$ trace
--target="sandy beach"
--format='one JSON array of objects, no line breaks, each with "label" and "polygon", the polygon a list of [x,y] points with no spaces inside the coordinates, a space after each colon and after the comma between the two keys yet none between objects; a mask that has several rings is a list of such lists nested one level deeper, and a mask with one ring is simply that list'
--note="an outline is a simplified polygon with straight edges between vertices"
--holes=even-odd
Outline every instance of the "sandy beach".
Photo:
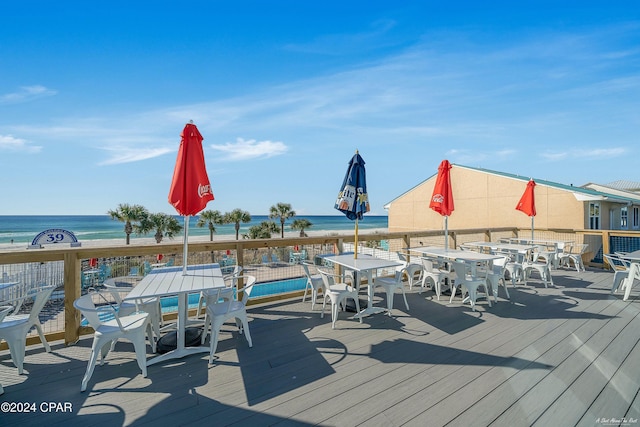
[{"label": "sandy beach", "polygon": [[[124,232],[122,238],[118,239],[108,239],[80,240],[82,247],[93,247],[100,246],[104,247],[125,245],[125,237]],[[304,232],[310,237],[352,235],[354,230],[320,230],[314,231],[310,230]],[[0,244],[0,252],[15,251],[26,250],[28,243],[23,242],[17,243],[6,243]],[[151,237],[137,237],[131,234],[130,246],[141,245],[150,245],[156,243],[155,238]],[[373,228],[375,229],[360,230],[359,235],[379,233],[384,233],[388,232],[388,228]],[[235,240],[235,235],[225,234],[219,235],[214,233],[213,241],[231,240]],[[209,235],[201,235],[197,236],[189,236],[189,242],[205,242],[210,240]],[[182,243],[184,237],[180,236],[172,239],[165,238],[162,243],[172,242],[173,243]],[[292,231],[290,232],[285,232],[285,237],[290,237],[292,238],[299,237],[299,231]],[[274,235],[273,239],[279,238],[279,235]],[[47,247],[55,247],[55,245],[50,245]]]}]

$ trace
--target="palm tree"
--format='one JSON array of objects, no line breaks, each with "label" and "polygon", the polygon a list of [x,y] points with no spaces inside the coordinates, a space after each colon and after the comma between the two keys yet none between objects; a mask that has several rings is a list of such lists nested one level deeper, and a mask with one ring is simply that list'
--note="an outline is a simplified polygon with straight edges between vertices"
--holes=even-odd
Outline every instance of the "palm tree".
[{"label": "palm tree", "polygon": [[273,233],[277,233],[279,231],[277,226],[274,222],[270,221],[264,221],[258,225],[250,227],[248,233],[243,235],[244,238],[250,239],[271,238]]},{"label": "palm tree", "polygon": [[216,210],[207,210],[200,213],[196,226],[201,227],[208,226],[210,233],[210,241],[213,241],[213,236],[216,230],[214,225],[219,225],[224,223],[224,218],[220,211]]},{"label": "palm tree", "polygon": [[143,220],[142,220],[140,224],[133,227],[137,234],[145,234],[154,230],[156,231],[154,237],[157,243],[161,243],[164,236],[172,238],[183,229],[182,227],[174,216],[162,213],[153,213]]},{"label": "palm tree", "polygon": [[237,241],[239,237],[240,222],[247,223],[251,221],[251,216],[249,212],[239,209],[235,209],[232,211],[224,214],[224,223],[235,223],[236,239]]},{"label": "palm tree", "polygon": [[125,222],[124,231],[126,235],[126,244],[130,245],[130,236],[132,233],[134,224],[139,223],[147,218],[149,214],[147,209],[140,205],[119,204],[117,210],[110,210],[106,213],[114,220]]},{"label": "palm tree", "polygon": [[306,219],[297,219],[293,221],[291,225],[291,229],[296,230],[300,230],[300,237],[305,237],[306,235],[303,230],[310,228],[313,224],[309,221]]},{"label": "palm tree", "polygon": [[297,214],[292,209],[291,204],[282,203],[278,203],[270,208],[269,218],[279,218],[281,225],[281,237],[284,238],[284,224],[287,219],[295,216]]}]

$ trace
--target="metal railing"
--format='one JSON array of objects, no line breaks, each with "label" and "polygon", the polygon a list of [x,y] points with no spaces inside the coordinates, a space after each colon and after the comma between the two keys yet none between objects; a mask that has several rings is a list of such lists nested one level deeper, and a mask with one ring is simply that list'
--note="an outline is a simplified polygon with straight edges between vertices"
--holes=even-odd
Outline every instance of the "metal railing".
[{"label": "metal railing", "polygon": [[[0,274],[4,282],[14,280],[38,285],[43,283],[59,285],[59,288],[43,313],[46,333],[51,340],[64,339],[67,344],[77,341],[80,334],[92,332],[80,324],[80,314],[73,306],[73,302],[89,287],[98,285],[107,278],[135,274],[143,275],[158,262],[158,254],[162,254],[162,261],[182,266],[182,243],[160,243],[162,244],[77,247],[50,247],[38,250],[0,252]],[[189,243],[189,264],[217,262],[226,267],[237,264],[263,284],[305,277],[299,262],[303,260],[317,265],[322,264],[322,255],[353,251],[354,235],[336,235],[320,237],[299,237],[246,240],[231,240]],[[559,230],[535,229],[535,239],[568,241],[578,244],[587,243],[588,248],[583,258],[585,265],[603,266],[602,254],[620,250],[629,251],[640,247],[640,232],[596,230]],[[361,233],[358,237],[359,253],[371,253],[378,257],[397,258],[397,252],[405,252],[406,248],[426,245],[444,246],[443,230],[388,233]],[[530,236],[530,229],[497,228],[483,229],[449,230],[449,247],[454,248],[471,241],[489,241],[507,238]],[[302,294],[301,290],[294,293],[286,290],[258,298],[253,302],[264,302],[287,298]],[[28,343],[38,342],[37,336],[29,336]],[[6,343],[1,343],[0,348],[6,348]]]}]

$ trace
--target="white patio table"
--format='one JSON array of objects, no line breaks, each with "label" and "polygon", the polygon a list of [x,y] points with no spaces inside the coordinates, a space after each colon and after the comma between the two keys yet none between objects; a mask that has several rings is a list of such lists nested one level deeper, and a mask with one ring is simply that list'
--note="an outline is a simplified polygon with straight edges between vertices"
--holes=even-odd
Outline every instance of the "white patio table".
[{"label": "white patio table", "polygon": [[484,249],[488,249],[492,251],[498,251],[507,252],[513,254],[518,254],[516,262],[522,262],[524,258],[528,258],[528,255],[536,246],[532,244],[508,243],[496,242],[475,242],[465,243],[466,246],[472,246]]},{"label": "white patio table", "polygon": [[473,276],[476,276],[475,264],[482,263],[491,266],[493,260],[500,258],[502,257],[499,255],[494,255],[471,251],[467,251],[455,249],[451,249],[445,250],[444,248],[436,247],[417,247],[413,248],[407,248],[407,250],[419,253],[431,257],[449,260],[459,260],[467,263],[471,265],[471,271]]},{"label": "white patio table", "polygon": [[187,267],[186,275],[183,275],[182,266],[158,268],[154,269],[141,280],[127,295],[124,299],[131,300],[149,297],[157,297],[178,295],[177,341],[177,348],[164,354],[147,359],[147,366],[167,360],[181,358],[196,353],[209,352],[209,346],[185,347],[185,341],[188,305],[188,295],[192,293],[198,293],[202,291],[220,288],[225,286],[221,270],[219,264],[210,264],[206,265],[192,265]]},{"label": "white patio table", "polygon": [[367,292],[368,301],[367,308],[362,310],[353,317],[358,318],[381,312],[386,312],[387,308],[377,307],[373,307],[374,288],[373,283],[373,273],[379,269],[388,268],[394,268],[403,265],[396,261],[383,259],[363,254],[358,255],[358,258],[354,258],[354,254],[351,253],[324,257],[324,260],[329,261],[356,272],[356,283],[359,289],[360,278],[358,274],[365,274],[367,277],[367,283],[368,287]]}]

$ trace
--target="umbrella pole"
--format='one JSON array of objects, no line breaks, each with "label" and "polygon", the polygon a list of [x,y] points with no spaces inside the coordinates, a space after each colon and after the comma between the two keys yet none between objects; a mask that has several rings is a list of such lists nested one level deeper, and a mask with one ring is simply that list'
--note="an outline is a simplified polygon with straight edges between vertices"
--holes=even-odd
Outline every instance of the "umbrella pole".
[{"label": "umbrella pole", "polygon": [[533,242],[534,238],[534,216],[531,216],[531,239]]},{"label": "umbrella pole", "polygon": [[183,276],[187,274],[187,267],[188,261],[187,263],[188,255],[188,234],[189,220],[189,216],[187,215],[188,216],[184,216],[184,231],[183,256],[183,269],[182,274]]},{"label": "umbrella pole", "polygon": [[444,219],[445,238],[445,251],[448,251],[449,242],[448,239],[449,238],[448,233],[448,216],[445,216]]},{"label": "umbrella pole", "polygon": [[355,224],[355,230],[354,249],[354,259],[357,259],[358,245],[358,220],[356,217]]}]

